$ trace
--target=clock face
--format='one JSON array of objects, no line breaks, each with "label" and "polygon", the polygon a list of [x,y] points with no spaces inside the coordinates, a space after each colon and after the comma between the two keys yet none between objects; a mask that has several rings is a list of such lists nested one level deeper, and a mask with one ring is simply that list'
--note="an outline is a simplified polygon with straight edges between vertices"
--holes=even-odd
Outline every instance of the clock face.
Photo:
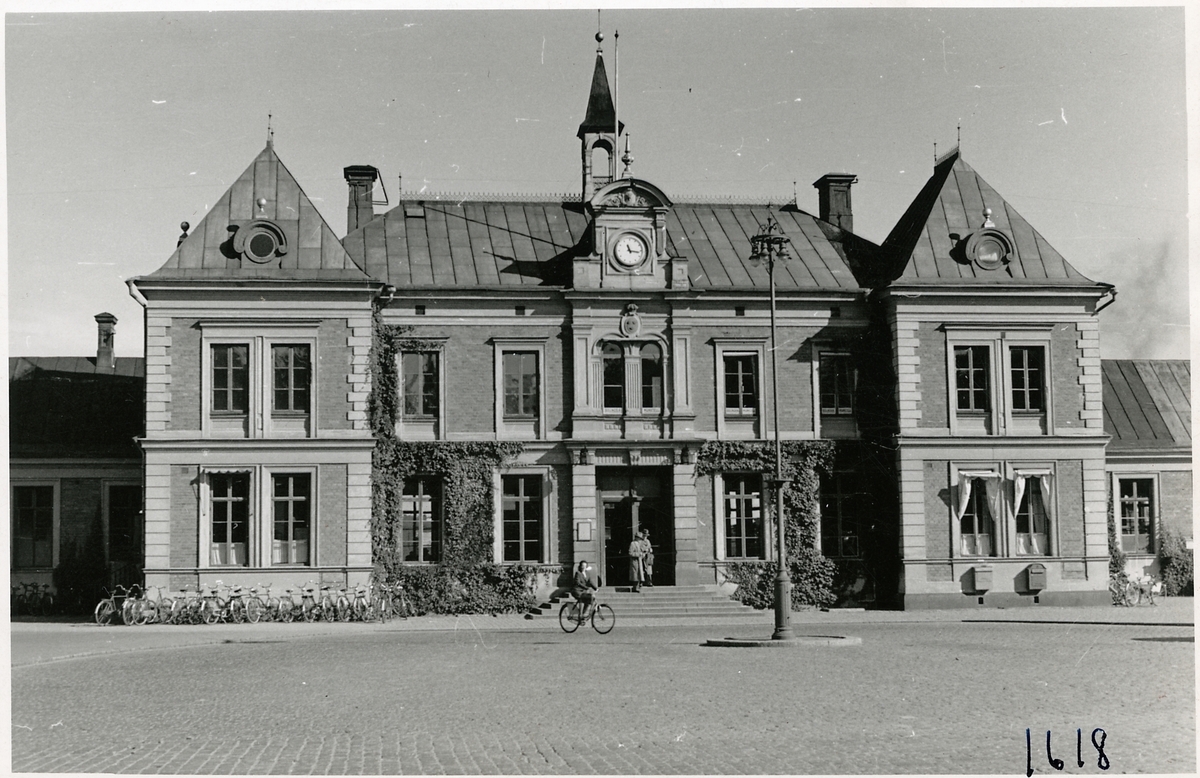
[{"label": "clock face", "polygon": [[625,235],[618,239],[614,247],[614,255],[617,262],[626,267],[632,267],[641,263],[647,255],[647,248],[645,243],[639,238],[633,235]]}]

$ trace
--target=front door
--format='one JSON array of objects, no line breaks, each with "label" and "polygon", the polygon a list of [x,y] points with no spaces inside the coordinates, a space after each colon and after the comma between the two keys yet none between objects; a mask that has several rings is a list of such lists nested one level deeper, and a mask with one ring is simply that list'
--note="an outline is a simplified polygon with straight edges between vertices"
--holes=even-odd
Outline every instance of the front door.
[{"label": "front door", "polygon": [[603,585],[608,586],[629,585],[629,558],[628,551],[633,539],[633,500],[627,496],[602,496],[602,506],[604,525],[604,576]]},{"label": "front door", "polygon": [[630,584],[628,551],[636,532],[641,529],[648,530],[655,554],[654,582],[657,586],[674,584],[674,533],[670,486],[670,472],[659,468],[597,468],[600,515],[603,521],[604,586],[624,586]]}]

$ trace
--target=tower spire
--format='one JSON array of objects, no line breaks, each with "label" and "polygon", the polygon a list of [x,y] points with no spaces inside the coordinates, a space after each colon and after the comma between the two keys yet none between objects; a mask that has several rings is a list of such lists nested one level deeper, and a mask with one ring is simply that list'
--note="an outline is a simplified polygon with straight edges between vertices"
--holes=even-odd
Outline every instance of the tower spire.
[{"label": "tower spire", "polygon": [[[604,37],[602,32],[597,32],[595,38],[598,43],[594,71],[585,116],[577,131],[577,136],[581,141],[582,151],[583,199],[590,199],[594,192],[614,180],[618,172],[617,159],[621,152],[619,142],[624,128],[618,118],[603,57],[602,42]],[[593,155],[597,149],[604,152],[607,158],[598,159],[594,164]]]}]

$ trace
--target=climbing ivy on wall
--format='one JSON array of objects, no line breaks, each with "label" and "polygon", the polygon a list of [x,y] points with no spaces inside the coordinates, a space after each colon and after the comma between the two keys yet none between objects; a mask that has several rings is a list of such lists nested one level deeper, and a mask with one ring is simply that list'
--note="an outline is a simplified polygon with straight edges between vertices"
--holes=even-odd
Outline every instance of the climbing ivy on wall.
[{"label": "climbing ivy on wall", "polygon": [[[828,472],[833,464],[836,447],[832,440],[790,441],[782,443],[782,476],[790,481],[784,492],[785,538],[788,552],[789,574],[792,580],[792,608],[833,604],[835,597],[832,590],[835,565],[819,552],[820,520],[819,488],[821,471]],[[755,472],[773,476],[775,472],[774,444],[753,442],[708,442],[702,446],[697,458],[696,475],[710,476],[727,472]],[[773,587],[778,565],[773,561],[732,563],[725,568],[726,576],[739,585],[734,597],[747,604],[762,608],[768,607],[774,603]]]},{"label": "climbing ivy on wall", "polygon": [[[494,497],[493,474],[498,467],[514,460],[524,447],[518,442],[485,442],[402,441],[395,436],[401,401],[395,357],[404,350],[437,350],[438,343],[413,337],[412,328],[384,325],[379,308],[375,309],[371,361],[373,388],[369,409],[376,444],[373,456],[372,504],[372,547],[376,578],[403,584],[411,602],[421,612],[463,613],[511,611],[531,607],[538,568],[530,565],[498,565],[491,563],[494,531]],[[441,480],[442,528],[442,558],[437,566],[403,564],[401,542],[401,506],[404,481],[416,475],[434,476]]]}]

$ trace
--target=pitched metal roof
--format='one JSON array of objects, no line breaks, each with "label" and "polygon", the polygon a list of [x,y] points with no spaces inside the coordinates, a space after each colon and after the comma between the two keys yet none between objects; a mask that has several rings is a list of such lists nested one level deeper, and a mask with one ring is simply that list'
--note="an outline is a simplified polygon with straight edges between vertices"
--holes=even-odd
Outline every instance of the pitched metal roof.
[{"label": "pitched metal roof", "polygon": [[[250,165],[194,228],[161,268],[151,274],[152,278],[264,278],[289,279],[367,280],[308,197],[268,143]],[[230,246],[237,228],[257,219],[269,220],[278,226],[287,241],[288,251],[277,260],[260,265],[242,258]],[[257,204],[260,199],[266,200],[262,208]]]},{"label": "pitched metal roof", "polygon": [[[496,200],[460,201],[444,200],[406,201],[345,237],[346,251],[372,276],[399,288],[424,287],[459,288],[521,286],[568,286],[571,279],[571,259],[591,253],[590,221],[579,201],[529,200],[522,202],[505,197]],[[689,274],[694,289],[768,289],[767,269],[749,265],[750,240],[771,212],[792,242],[792,259],[777,265],[776,282],[779,289],[859,289],[848,264],[838,230],[791,206],[782,208],[727,201],[674,205],[667,216],[667,254],[690,257]]]},{"label": "pitched metal roof", "polygon": [[1108,446],[1109,450],[1185,448],[1191,449],[1190,362],[1185,360],[1101,360],[1104,423],[1105,429],[1112,437]]},{"label": "pitched metal roof", "polygon": [[117,357],[113,372],[97,371],[95,358],[71,357],[14,357],[9,360],[10,424],[10,456],[15,459],[30,458],[140,458],[140,451],[133,438],[144,434],[144,359]]},{"label": "pitched metal roof", "polygon": [[[887,265],[879,269],[882,281],[984,283],[1088,284],[1093,283],[1074,268],[1003,198],[969,166],[956,149],[939,160],[931,177],[881,246]],[[984,270],[961,255],[960,242],[982,227],[985,208],[990,208],[994,227],[1012,239],[1013,251],[1008,264],[995,270]]]}]

